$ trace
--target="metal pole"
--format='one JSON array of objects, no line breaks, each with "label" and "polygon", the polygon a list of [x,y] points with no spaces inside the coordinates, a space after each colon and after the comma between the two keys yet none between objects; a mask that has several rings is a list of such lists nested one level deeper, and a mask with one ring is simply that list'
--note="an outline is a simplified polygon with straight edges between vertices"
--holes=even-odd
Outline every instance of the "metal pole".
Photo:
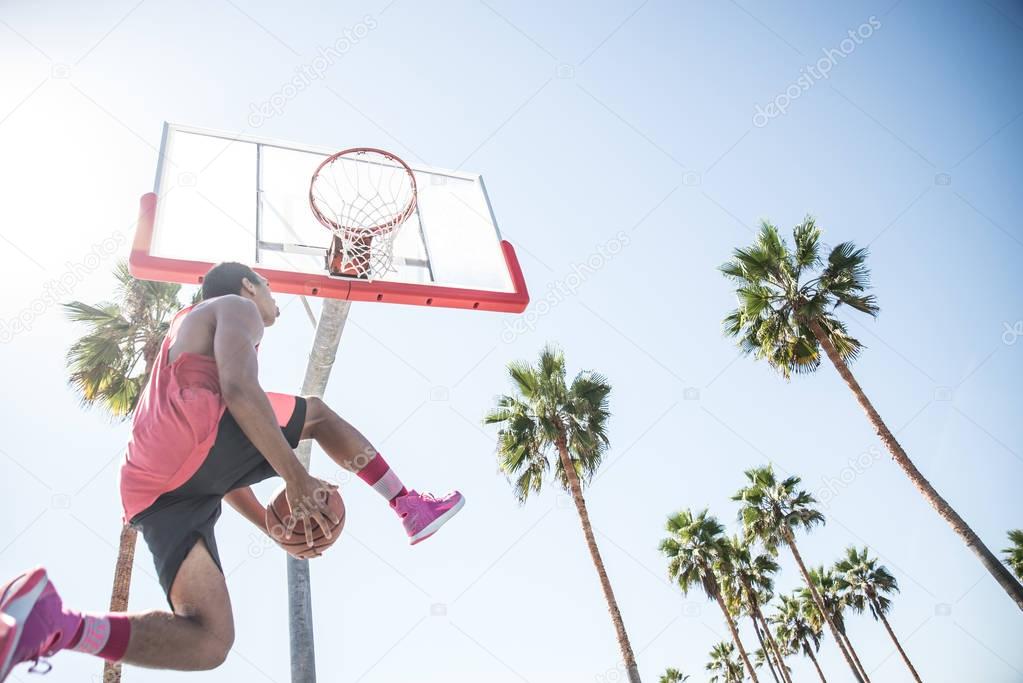
[{"label": "metal pole", "polygon": [[[289,622],[292,683],[315,683],[316,677],[310,575],[307,561],[296,559],[288,555],[287,566],[289,601]],[[350,307],[350,301],[325,298],[307,367],[302,389],[302,395],[322,397],[327,384]],[[311,442],[307,440],[300,443],[296,455],[305,468],[309,469],[311,453]]]}]

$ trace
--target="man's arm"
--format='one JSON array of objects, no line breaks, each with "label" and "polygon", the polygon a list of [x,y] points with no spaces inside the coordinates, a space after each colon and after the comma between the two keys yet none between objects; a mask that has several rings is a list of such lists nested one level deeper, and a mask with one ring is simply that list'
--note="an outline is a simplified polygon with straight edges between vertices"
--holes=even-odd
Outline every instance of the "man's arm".
[{"label": "man's arm", "polygon": [[259,501],[250,487],[243,487],[232,491],[224,496],[224,500],[245,518],[264,532],[267,533],[265,526],[265,508]]},{"label": "man's arm", "polygon": [[[329,538],[331,526],[338,523],[337,517],[327,506],[323,483],[311,476],[298,460],[284,436],[268,398],[258,382],[258,372],[255,346],[260,341],[264,328],[260,314],[255,304],[240,297],[227,297],[216,308],[216,325],[214,333],[214,355],[218,370],[221,393],[228,409],[243,432],[285,482],[288,500],[296,519],[308,519],[317,523]],[[311,524],[306,524],[308,545],[312,546]]]},{"label": "man's arm", "polygon": [[255,346],[261,339],[263,327],[259,312],[254,304],[239,297],[229,297],[217,307],[214,337],[214,355],[218,371],[221,393],[228,409],[244,433],[282,478],[286,481],[298,480],[305,471],[284,437],[269,400],[258,381],[258,372]]}]

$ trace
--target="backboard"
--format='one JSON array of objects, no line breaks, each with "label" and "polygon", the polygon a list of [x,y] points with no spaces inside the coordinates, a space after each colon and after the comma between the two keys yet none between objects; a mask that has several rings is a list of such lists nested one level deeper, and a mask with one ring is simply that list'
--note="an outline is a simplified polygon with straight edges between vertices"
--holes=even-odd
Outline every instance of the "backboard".
[{"label": "backboard", "polygon": [[140,217],[130,263],[132,273],[138,278],[198,284],[209,267],[221,261],[239,261],[253,266],[278,292],[345,299],[521,313],[528,303],[528,293],[513,247],[501,238],[481,175],[412,166],[418,192],[417,208],[401,226],[394,242],[394,260],[391,270],[371,280],[328,275],[324,255],[333,234],[316,220],[309,204],[310,179],[320,162],[337,150],[165,123],[154,192],[142,196]]}]

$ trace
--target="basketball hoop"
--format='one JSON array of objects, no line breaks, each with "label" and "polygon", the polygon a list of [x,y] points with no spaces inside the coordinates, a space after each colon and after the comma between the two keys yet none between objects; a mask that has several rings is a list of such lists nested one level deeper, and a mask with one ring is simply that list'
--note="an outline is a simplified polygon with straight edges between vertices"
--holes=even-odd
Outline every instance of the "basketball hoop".
[{"label": "basketball hoop", "polygon": [[[502,239],[484,181],[480,174],[416,165],[411,169],[393,154],[376,149],[328,149],[319,144],[307,144],[166,123],[157,162],[155,192],[144,194],[129,264],[133,275],[141,279],[197,285],[216,262],[244,260],[279,293],[340,300],[512,313],[521,313],[529,303],[528,289],[513,246]],[[216,159],[226,160],[225,172],[207,173]]]},{"label": "basketball hoop", "polygon": [[416,211],[417,189],[413,171],[403,160],[388,152],[373,148],[352,148],[336,153],[323,161],[312,176],[309,193],[310,206],[316,219],[334,234],[326,256],[326,268],[331,275],[373,279],[393,271],[393,246],[399,227]]}]

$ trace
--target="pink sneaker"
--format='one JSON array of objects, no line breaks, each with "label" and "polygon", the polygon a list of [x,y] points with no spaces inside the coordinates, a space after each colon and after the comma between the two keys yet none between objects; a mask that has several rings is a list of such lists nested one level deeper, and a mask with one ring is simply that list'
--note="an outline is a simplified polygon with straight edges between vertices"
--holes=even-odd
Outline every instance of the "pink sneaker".
[{"label": "pink sneaker", "polygon": [[397,499],[394,505],[397,512],[402,519],[403,524],[410,539],[410,544],[414,545],[434,534],[461,509],[465,501],[464,497],[457,490],[439,499],[429,494],[420,494],[412,489],[408,494]]},{"label": "pink sneaker", "polygon": [[32,661],[33,665],[30,671],[49,672],[49,662],[43,661],[47,668],[36,670],[41,658],[49,657],[67,646],[76,631],[81,618],[64,612],[61,600],[42,567],[38,567],[17,577],[0,589],[0,681],[4,681],[16,664]]}]

